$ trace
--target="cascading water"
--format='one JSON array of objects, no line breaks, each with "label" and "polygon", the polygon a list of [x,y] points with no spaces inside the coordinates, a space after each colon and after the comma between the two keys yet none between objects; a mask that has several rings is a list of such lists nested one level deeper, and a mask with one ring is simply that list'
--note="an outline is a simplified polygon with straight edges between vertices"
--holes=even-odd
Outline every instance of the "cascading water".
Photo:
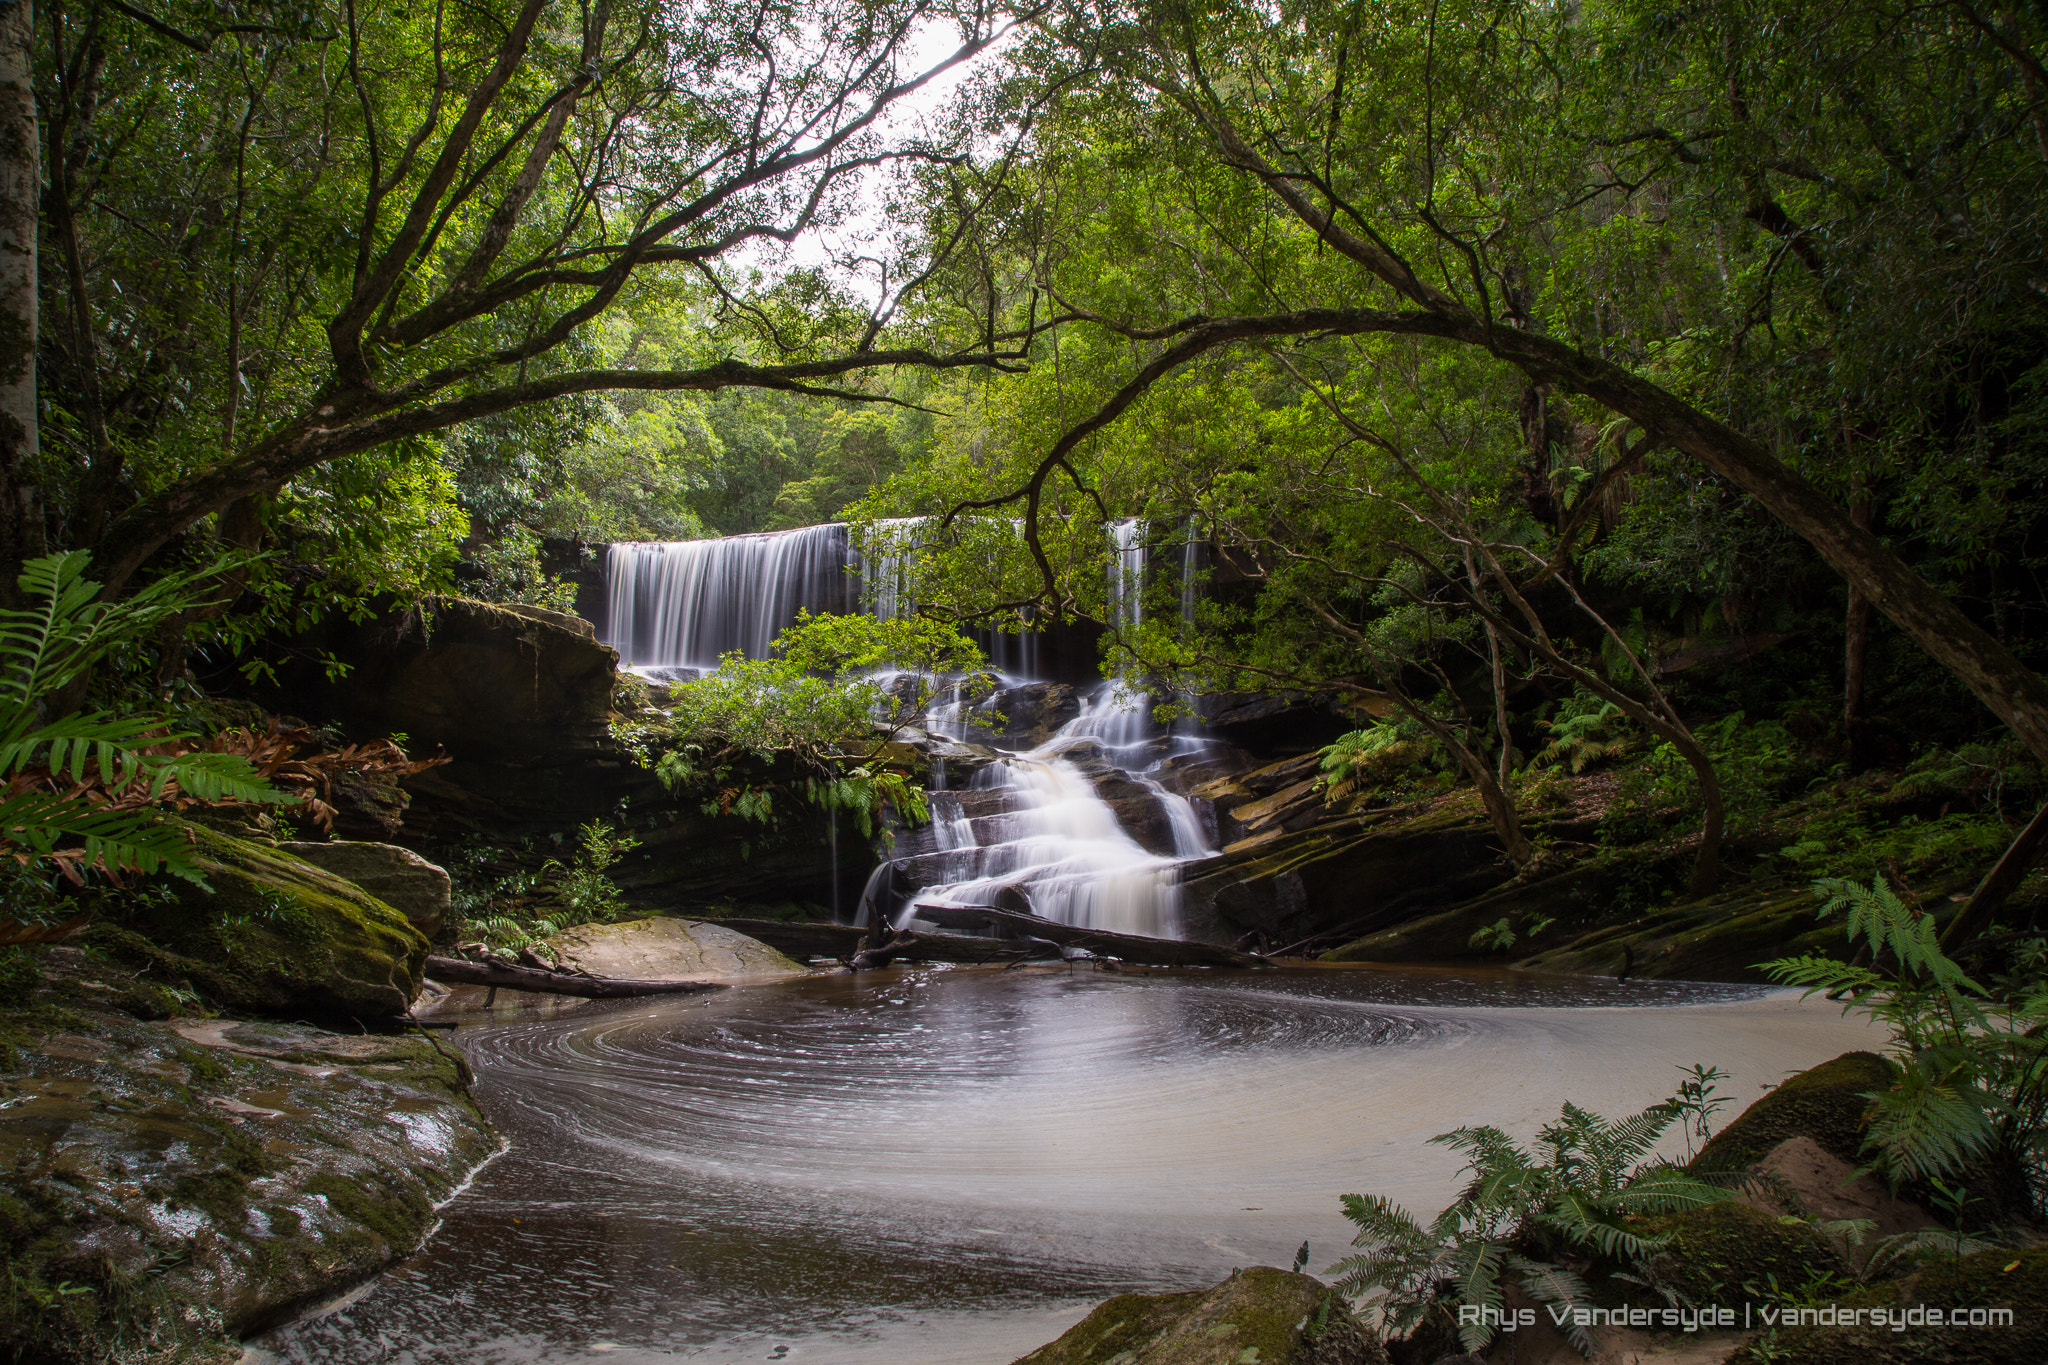
[{"label": "cascading water", "polygon": [[833,524],[786,532],[693,541],[613,544],[608,552],[608,640],[627,664],[642,668],[671,667],[711,668],[725,652],[737,651],[756,659],[768,657],[772,640],[795,621],[798,611],[843,612],[856,609],[846,527]]},{"label": "cascading water", "polygon": [[[921,906],[1000,906],[1004,898],[1019,897],[1033,914],[1078,927],[1167,938],[1179,937],[1179,858],[1150,854],[1128,833],[1082,769],[1056,752],[1057,741],[1043,749],[996,761],[977,772],[971,792],[991,794],[1004,809],[979,821],[967,818],[958,796],[943,820],[935,810],[934,836],[940,873],[956,879],[923,888],[894,918],[900,928],[917,918]],[[1187,824],[1197,845],[1186,856],[1201,852],[1199,831],[1189,810]]]},{"label": "cascading water", "polygon": [[[981,767],[967,792],[935,794],[931,828],[917,833],[905,856],[877,871],[863,899],[862,924],[876,916],[906,928],[928,907],[1026,908],[1042,917],[1079,927],[1171,938],[1180,934],[1180,864],[1212,851],[1193,806],[1150,772],[1165,753],[1187,746],[1180,740],[1161,747],[1149,696],[1106,681],[1083,700],[1080,713],[1043,745]],[[1123,521],[1109,528],[1108,619],[1121,630],[1141,625],[1148,550],[1143,522]],[[1145,794],[1119,798],[1157,805],[1172,852],[1149,850],[1136,839],[1098,789],[1098,776],[1109,777]],[[964,735],[958,703],[933,708],[929,727],[934,734]]]},{"label": "cascading water", "polygon": [[[1179,863],[1209,851],[1193,807],[1147,771],[1160,757],[1149,695],[1106,682],[1089,694],[1078,715],[1042,746],[981,765],[967,791],[931,793],[933,824],[913,835],[916,851],[876,870],[857,913],[859,922],[914,919],[918,904],[967,906],[1004,903],[1076,926],[1172,938],[1179,933]],[[887,620],[916,610],[911,571],[921,519],[884,522],[863,563],[842,525],[702,541],[614,545],[608,559],[610,640],[627,662],[642,669],[712,667],[729,650],[762,659],[800,611],[867,611]],[[1109,527],[1108,618],[1116,629],[1140,626],[1149,556],[1145,522],[1127,519]],[[1154,836],[1150,851],[1126,829],[1096,781],[1118,780],[1138,805],[1155,804],[1170,842]],[[974,720],[964,687],[954,683],[926,710],[923,727],[937,739],[964,741]],[[1037,637],[1028,632],[985,640],[997,671],[1012,682],[1034,678]]]}]

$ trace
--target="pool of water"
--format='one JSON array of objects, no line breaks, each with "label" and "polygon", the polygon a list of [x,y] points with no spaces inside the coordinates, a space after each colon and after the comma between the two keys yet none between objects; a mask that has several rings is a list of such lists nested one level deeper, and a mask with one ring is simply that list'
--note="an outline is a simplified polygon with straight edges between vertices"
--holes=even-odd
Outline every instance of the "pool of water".
[{"label": "pool of water", "polygon": [[1048,969],[903,969],[649,1001],[527,1003],[464,1013],[456,1036],[478,1071],[477,1099],[511,1144],[445,1211],[444,1225],[421,1253],[336,1306],[254,1342],[250,1361],[406,1365],[786,1361],[1000,1365],[1052,1337],[1108,1293],[1209,1284],[1240,1265],[1289,1263],[1305,1239],[1317,1270],[1341,1256],[1347,1233],[1336,1199],[1346,1191],[1384,1192],[1427,1215],[1451,1197],[1459,1161],[1427,1138],[1463,1124],[1491,1122],[1527,1136],[1566,1099],[1614,1115],[1668,1096],[1682,1066],[1719,1064],[1739,1108],[1785,1074],[1879,1039],[1831,1006],[1745,988],[1464,971],[1305,970],[1236,974]]}]

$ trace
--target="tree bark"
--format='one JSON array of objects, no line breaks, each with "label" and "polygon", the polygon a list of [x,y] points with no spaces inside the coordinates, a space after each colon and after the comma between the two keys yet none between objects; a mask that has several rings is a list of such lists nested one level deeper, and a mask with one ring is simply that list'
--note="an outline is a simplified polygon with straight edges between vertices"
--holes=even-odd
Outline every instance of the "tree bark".
[{"label": "tree bark", "polygon": [[[1864,772],[1872,763],[1869,727],[1866,709],[1866,673],[1870,630],[1873,612],[1872,604],[1852,583],[1848,589],[1844,641],[1844,692],[1843,717],[1848,766],[1852,773]],[[1859,474],[1852,477],[1850,511],[1852,523],[1864,531],[1873,529],[1873,511],[1866,478]]]},{"label": "tree bark", "polygon": [[1951,673],[2013,731],[2036,757],[2048,763],[2048,685],[1954,603],[1919,575],[1872,532],[1856,525],[1848,513],[1805,477],[1778,460],[1764,446],[1617,364],[1579,353],[1561,341],[1487,328],[1470,318],[1477,342],[1528,371],[1554,376],[1632,420],[1757,499],[1767,512],[1804,539],[1879,611]]},{"label": "tree bark", "polygon": [[1940,944],[1943,951],[1951,954],[1990,925],[1999,909],[2036,863],[2048,841],[2048,804],[2044,804],[2008,847],[2000,860],[1982,880],[1970,899],[1942,934]]},{"label": "tree bark", "polygon": [[39,446],[35,359],[38,317],[38,245],[41,174],[37,113],[32,83],[34,11],[30,0],[0,0],[0,604],[14,601],[16,573],[23,562],[47,552],[38,466]]}]

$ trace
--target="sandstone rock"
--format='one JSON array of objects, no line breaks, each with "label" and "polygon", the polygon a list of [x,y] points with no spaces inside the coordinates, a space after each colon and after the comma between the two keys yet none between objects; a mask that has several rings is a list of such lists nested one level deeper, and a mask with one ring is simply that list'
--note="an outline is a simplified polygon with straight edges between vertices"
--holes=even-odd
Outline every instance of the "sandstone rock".
[{"label": "sandstone rock", "polygon": [[1896,1196],[1876,1177],[1824,1149],[1810,1137],[1802,1134],[1784,1140],[1753,1167],[1766,1180],[1760,1192],[1744,1199],[1775,1214],[1794,1214],[1828,1221],[1858,1219],[1873,1223],[1865,1245],[1883,1238],[1935,1225],[1935,1220],[1920,1206]]},{"label": "sandstone rock", "polygon": [[1072,685],[1053,682],[1035,682],[996,690],[972,710],[976,729],[1002,747],[1019,750],[1033,749],[1049,741],[1060,728],[1080,715],[1081,695]]},{"label": "sandstone rock", "polygon": [[[1874,1322],[1868,1315],[1852,1326],[1838,1322],[1790,1327],[1774,1334],[1771,1359],[1784,1365],[2037,1365],[2048,1358],[2048,1250],[1998,1248],[1954,1259],[1937,1258],[1921,1271],[1902,1280],[1868,1286],[1832,1301],[1840,1309],[1884,1310],[1885,1317]],[[1987,1325],[1982,1316],[1971,1326],[1967,1315],[1973,1310],[1980,1315],[1993,1310],[2011,1314],[1999,1325]],[[1913,1325],[1915,1308],[1923,1324],[1929,1310],[1941,1310],[1944,1326]],[[1963,1310],[1963,1323],[1945,1321],[1953,1310]]]},{"label": "sandstone rock", "polygon": [[716,924],[668,917],[654,917],[613,924],[590,924],[571,929],[548,940],[545,949],[563,968],[616,979],[673,981],[690,980],[779,979],[808,973],[808,968],[758,940]]},{"label": "sandstone rock", "polygon": [[1212,1289],[1160,1295],[1127,1294],[1108,1300],[1055,1341],[1020,1359],[1015,1365],[1335,1365],[1386,1365],[1386,1350],[1353,1316],[1340,1296],[1314,1278],[1265,1266],[1240,1271]]},{"label": "sandstone rock", "polygon": [[436,1207],[500,1144],[458,1086],[456,1068],[422,1039],[223,1019],[147,1024],[125,1014],[109,998],[127,986],[100,961],[74,949],[47,949],[40,1010],[5,1016],[10,1044],[0,1077],[9,1105],[0,1176],[0,1242],[16,1293],[0,1297],[0,1357],[44,1361],[140,1359],[188,1362],[235,1361],[239,1337],[355,1285],[416,1248],[436,1222]]},{"label": "sandstone rock", "polygon": [[282,850],[188,824],[210,890],[175,881],[161,897],[132,899],[121,923],[97,922],[81,938],[118,960],[152,968],[157,980],[185,981],[218,1008],[300,1016],[311,1014],[379,1018],[403,1013],[420,989],[428,940],[403,914],[352,883]]},{"label": "sandstone rock", "polygon": [[356,885],[407,916],[415,928],[430,939],[445,922],[451,903],[451,886],[448,872],[408,849],[385,843],[348,841],[306,841],[281,844],[282,849]]},{"label": "sandstone rock", "polygon": [[[1498,853],[1498,841],[1475,795],[1462,792],[1443,798],[1356,813],[1333,811],[1298,829],[1275,828],[1226,843],[1220,854],[1187,864],[1182,875],[1185,936],[1227,945],[1254,935],[1275,949],[1319,934],[1355,934],[1415,916],[1421,896],[1440,904],[1478,896],[1508,881],[1513,870]],[[1238,778],[1197,788],[1198,795],[1234,785],[1251,801],[1259,794]],[[1218,825],[1229,827],[1228,809],[1218,802]],[[1358,955],[1371,960],[1385,951],[1376,944]]]},{"label": "sandstone rock", "polygon": [[1693,1168],[1707,1170],[1742,1169],[1758,1163],[1791,1137],[1804,1137],[1845,1163],[1859,1160],[1867,1093],[1889,1088],[1894,1081],[1890,1064],[1877,1054],[1859,1051],[1847,1054],[1788,1078],[1716,1133],[1692,1162]]},{"label": "sandstone rock", "polygon": [[[278,667],[278,687],[261,689],[269,708],[333,719],[357,739],[403,732],[410,752],[429,755],[439,744],[455,761],[406,779],[403,841],[429,853],[474,840],[505,846],[561,835],[591,820],[614,819],[624,807],[640,845],[611,874],[633,904],[648,910],[695,904],[822,907],[855,899],[873,863],[867,850],[841,830],[837,857],[825,817],[784,818],[774,829],[748,828],[735,839],[732,817],[703,814],[701,800],[679,802],[608,733],[615,698],[621,691],[616,652],[596,640],[589,622],[561,613],[440,597],[417,610],[394,611],[362,623],[332,617],[293,641],[296,664]],[[352,666],[345,679],[333,680],[311,662],[331,654]],[[349,821],[346,833],[389,839],[392,825]],[[635,716],[659,733],[660,712]],[[794,777],[795,773],[765,773],[769,783]]]}]

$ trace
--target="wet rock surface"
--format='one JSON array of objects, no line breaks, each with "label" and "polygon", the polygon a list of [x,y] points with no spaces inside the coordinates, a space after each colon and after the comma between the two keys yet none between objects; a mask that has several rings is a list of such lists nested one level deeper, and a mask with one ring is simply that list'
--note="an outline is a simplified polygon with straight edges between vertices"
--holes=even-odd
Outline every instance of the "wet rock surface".
[{"label": "wet rock surface", "polygon": [[78,948],[39,949],[42,985],[32,998],[0,1014],[7,1059],[0,1081],[0,1224],[15,1293],[0,1298],[0,1348],[31,1359],[234,1359],[236,1338],[349,1287],[421,1243],[437,1208],[499,1145],[458,1085],[455,1067],[419,1037],[347,1035],[300,1024],[223,1019],[144,1021],[108,1006],[130,990]]},{"label": "wet rock surface", "polygon": [[1106,1301],[1058,1339],[1018,1360],[1015,1365],[1256,1365],[1386,1365],[1386,1350],[1354,1318],[1337,1293],[1313,1278],[1268,1267],[1255,1267],[1240,1271],[1211,1289],[1163,1295],[1125,1294]]},{"label": "wet rock surface", "polygon": [[1070,684],[1054,682],[1036,682],[998,688],[969,712],[975,737],[1008,749],[1028,750],[1048,742],[1063,727],[1081,714],[1082,698],[1080,691]]},{"label": "wet rock surface", "polygon": [[[1460,793],[1449,797],[1357,812],[1325,809],[1319,796],[1294,796],[1267,811],[1294,809],[1304,814],[1298,829],[1277,818],[1257,832],[1226,843],[1217,855],[1187,864],[1184,875],[1184,913],[1188,936],[1218,943],[1264,942],[1263,952],[1318,938],[1332,945],[1383,922],[1396,923],[1416,913],[1419,897],[1453,903],[1481,895],[1509,880],[1514,871],[1499,854],[1491,825],[1475,797]],[[1217,824],[1226,831],[1245,827],[1235,816],[1247,805],[1268,800],[1248,786],[1239,805],[1218,804]],[[1283,795],[1300,783],[1277,784],[1272,795]],[[1215,793],[1217,783],[1196,790]]]},{"label": "wet rock surface", "polygon": [[808,974],[809,968],[757,939],[718,924],[667,917],[655,917],[612,924],[588,924],[550,938],[540,951],[565,970],[618,979],[651,981],[777,979]]}]

